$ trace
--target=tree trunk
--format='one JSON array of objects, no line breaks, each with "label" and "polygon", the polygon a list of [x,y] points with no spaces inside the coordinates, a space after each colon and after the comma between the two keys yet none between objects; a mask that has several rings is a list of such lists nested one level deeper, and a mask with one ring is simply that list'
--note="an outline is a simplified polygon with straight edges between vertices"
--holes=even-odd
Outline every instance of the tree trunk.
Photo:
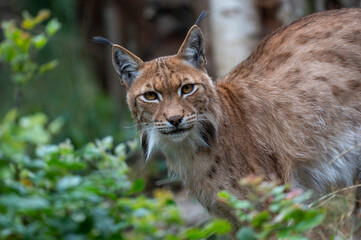
[{"label": "tree trunk", "polygon": [[216,75],[221,76],[225,75],[240,62],[246,59],[259,41],[261,28],[258,13],[255,8],[253,0],[229,0],[225,1],[215,0],[210,0],[210,9],[211,31],[214,61],[216,69]]}]

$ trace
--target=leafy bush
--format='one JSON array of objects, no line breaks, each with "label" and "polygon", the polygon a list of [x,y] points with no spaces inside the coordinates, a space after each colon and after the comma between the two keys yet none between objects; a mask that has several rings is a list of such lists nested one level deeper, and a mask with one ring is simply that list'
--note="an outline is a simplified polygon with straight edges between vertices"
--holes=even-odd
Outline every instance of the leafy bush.
[{"label": "leafy bush", "polygon": [[[15,110],[8,112],[0,125],[0,239],[22,239],[26,238],[47,239],[105,239],[139,239],[138,236],[158,236],[163,229],[180,224],[181,220],[173,202],[167,199],[148,199],[144,197],[131,198],[130,196],[142,190],[145,184],[140,180],[131,183],[126,174],[129,170],[125,162],[127,146],[131,152],[136,149],[137,141],[119,145],[114,148],[112,138],[108,137],[88,144],[80,150],[76,150],[68,140],[57,145],[50,144],[51,135],[59,126],[56,120],[47,125],[45,114],[38,114],[20,118]],[[130,238],[130,232],[136,232],[138,237]]]},{"label": "leafy bush", "polygon": [[[135,195],[143,190],[144,182],[140,179],[131,182],[127,176],[129,169],[125,161],[127,156],[126,149],[131,153],[137,149],[138,141],[132,141],[114,147],[112,137],[107,137],[89,144],[78,150],[74,148],[69,139],[59,144],[51,144],[51,136],[60,129],[61,124],[57,119],[48,124],[45,114],[39,113],[21,118],[16,110],[12,110],[3,119],[0,124],[0,239],[201,239],[193,237],[192,230],[187,230],[183,227],[181,217],[169,191],[157,190],[154,194],[155,198],[147,198],[142,195]],[[228,232],[230,227],[226,221],[216,220],[205,226],[206,235],[221,234]]]},{"label": "leafy bush", "polygon": [[254,176],[250,176],[240,181],[242,188],[247,192],[247,196],[245,200],[241,200],[225,191],[219,192],[218,197],[220,201],[226,203],[234,208],[242,226],[236,233],[237,239],[244,240],[269,239],[275,237],[278,239],[288,239],[301,240],[306,239],[305,234],[309,230],[317,226],[323,221],[325,214],[322,209],[311,208],[305,205],[304,201],[310,197],[310,192],[303,193],[301,190],[290,190],[289,185],[278,185],[274,182],[263,182],[261,177]]},{"label": "leafy bush", "polygon": [[[124,126],[131,126],[130,115],[127,111],[119,113],[120,109],[117,103],[100,88],[97,71],[93,66],[84,47],[86,40],[81,37],[76,22],[60,22],[56,19],[51,17],[49,10],[42,10],[33,17],[25,10],[23,14],[23,19],[8,20],[1,23],[0,36],[0,116],[5,115],[12,106],[18,107],[23,114],[30,114],[34,112],[45,111],[47,116],[51,118],[62,116],[65,123],[60,133],[54,137],[58,141],[67,138],[71,139],[73,144],[78,147],[87,143],[90,139],[101,138],[111,134],[117,142],[133,139],[136,133],[135,128],[120,128],[119,121]],[[36,9],[38,4],[31,2],[32,9]],[[57,16],[62,17],[58,11]],[[72,27],[70,32],[69,23]],[[70,7],[70,11],[75,10]],[[15,102],[11,100],[15,97]]]},{"label": "leafy bush", "polygon": [[13,21],[6,21],[2,22],[1,27],[4,33],[4,40],[0,45],[0,59],[6,62],[10,68],[13,82],[17,85],[21,85],[26,83],[36,75],[41,74],[52,69],[57,65],[57,61],[53,60],[45,64],[39,65],[33,60],[37,51],[43,48],[47,43],[49,38],[53,36],[61,27],[60,23],[54,18],[49,21],[43,30],[35,32],[34,28],[35,28],[50,17],[50,12],[47,10],[41,10],[36,17],[32,17],[27,11],[23,15],[24,19],[22,22],[22,28],[16,27],[16,23]]}]

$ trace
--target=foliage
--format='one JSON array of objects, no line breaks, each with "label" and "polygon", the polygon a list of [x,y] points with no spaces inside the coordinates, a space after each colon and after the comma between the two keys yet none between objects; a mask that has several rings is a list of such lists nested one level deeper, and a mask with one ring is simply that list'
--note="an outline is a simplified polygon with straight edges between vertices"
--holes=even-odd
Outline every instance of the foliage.
[{"label": "foliage", "polygon": [[[91,52],[86,46],[87,40],[81,37],[76,18],[69,22],[65,21],[61,23],[55,18],[51,18],[49,10],[42,10],[32,17],[26,10],[22,15],[24,20],[8,20],[1,23],[2,29],[0,48],[0,64],[5,67],[0,70],[0,115],[4,115],[13,106],[18,107],[25,114],[30,114],[34,112],[43,111],[51,118],[62,116],[65,123],[61,131],[55,138],[59,140],[66,138],[70,138],[75,146],[82,146],[91,139],[112,135],[116,141],[122,141],[133,139],[136,133],[136,127],[127,127],[132,125],[129,112],[120,105],[110,96],[105,94],[99,85],[98,73],[89,58]],[[62,10],[73,11],[75,7],[70,7],[63,1],[52,1],[52,7],[63,5]],[[41,7],[48,6],[44,3],[27,2],[23,4],[31,6],[32,12]],[[52,8],[58,18],[64,20],[58,9]],[[119,126],[120,119],[123,124]],[[10,100],[15,96],[15,101]],[[72,30],[68,31],[70,25]]]},{"label": "foliage", "polygon": [[[31,116],[21,117],[16,110],[12,110],[3,119],[0,124],[0,239],[201,239],[194,237],[194,230],[185,230],[178,210],[169,191],[160,190],[154,191],[154,199],[137,194],[144,189],[144,183],[141,179],[131,182],[127,176],[129,169],[125,161],[127,156],[126,149],[130,149],[128,154],[132,153],[137,147],[137,142],[133,141],[113,147],[113,138],[109,137],[88,144],[80,149],[75,149],[69,139],[59,144],[51,144],[51,136],[60,129],[61,122],[55,120],[48,124],[46,116],[40,112]],[[230,228],[228,222],[216,220],[207,225],[204,230],[207,236],[226,233]]]},{"label": "foliage", "polygon": [[34,61],[35,56],[38,50],[42,49],[47,43],[49,38],[55,34],[61,27],[60,23],[54,18],[47,23],[44,30],[33,33],[32,30],[50,17],[50,12],[47,10],[43,10],[38,13],[36,17],[32,17],[26,10],[23,15],[24,20],[22,22],[22,29],[17,27],[14,21],[6,21],[2,22],[1,27],[4,33],[4,40],[0,45],[0,59],[7,63],[10,67],[12,79],[14,83],[19,85],[24,84],[38,74],[41,74],[52,69],[57,65],[57,61],[53,60],[45,64],[39,65]]},{"label": "foliage", "polygon": [[[125,144],[118,145],[112,152],[113,144],[111,136],[89,144],[80,150],[76,151],[68,140],[58,145],[49,144],[51,136],[59,128],[59,124],[56,120],[47,125],[45,115],[40,113],[25,117],[19,117],[16,111],[12,110],[4,118],[0,125],[0,194],[0,238],[5,239],[20,239],[34,237],[38,239],[51,239],[57,236],[61,236],[65,239],[106,238],[117,235],[121,239],[120,231],[128,227],[141,216],[141,211],[151,213],[163,207],[167,210],[166,204],[142,198],[132,201],[120,197],[136,193],[142,190],[143,184],[141,180],[135,181],[133,185],[126,176],[128,168],[125,162]],[[125,214],[122,210],[130,207],[125,205],[127,201],[138,206],[134,208],[134,213]],[[149,231],[147,228],[156,226],[158,218],[154,218],[147,226],[143,227],[144,232]],[[173,210],[173,214],[169,217],[176,222],[180,222],[178,213]],[[136,146],[135,142],[127,144],[133,151]]]},{"label": "foliage", "polygon": [[219,235],[223,235],[229,233],[232,229],[230,223],[224,220],[221,220],[217,219],[219,220],[214,220],[208,223],[204,226],[201,228],[196,228],[196,227],[186,230],[183,235],[185,239],[195,240],[200,239],[206,239],[211,236],[215,234]]},{"label": "foliage", "polygon": [[68,140],[58,145],[49,144],[53,129],[58,129],[56,120],[47,125],[45,115],[39,114],[20,118],[14,109],[6,115],[0,126],[0,194],[0,238],[5,239],[21,239],[25,238],[48,239],[53,239],[59,236],[69,239],[101,236],[105,235],[113,235],[120,226],[113,221],[112,216],[119,218],[117,212],[113,212],[117,197],[132,186],[124,173],[129,170],[124,162],[125,156],[125,145],[119,145],[112,154],[108,151],[112,146],[112,139],[108,138],[88,145],[80,151],[76,151]]},{"label": "foliage", "polygon": [[233,207],[242,226],[237,232],[237,239],[244,240],[269,239],[272,237],[279,239],[284,239],[301,240],[306,239],[305,234],[309,230],[317,226],[323,221],[325,214],[322,209],[310,208],[303,203],[310,197],[310,192],[303,193],[301,190],[290,190],[288,185],[278,185],[274,182],[263,182],[261,177],[250,176],[241,180],[241,185],[247,193],[246,199],[241,200],[224,190],[217,195],[220,201]]}]

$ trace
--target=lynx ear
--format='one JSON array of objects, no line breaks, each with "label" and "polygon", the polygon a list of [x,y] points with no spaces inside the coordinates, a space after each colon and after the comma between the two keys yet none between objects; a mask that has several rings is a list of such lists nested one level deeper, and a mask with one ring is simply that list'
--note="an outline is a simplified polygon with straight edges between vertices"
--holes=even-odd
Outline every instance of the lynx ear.
[{"label": "lynx ear", "polygon": [[126,88],[129,88],[133,83],[136,78],[140,73],[140,69],[143,63],[143,61],[132,53],[126,49],[118,45],[114,44],[112,47],[112,51],[113,65],[115,69],[119,75]]},{"label": "lynx ear", "polygon": [[186,37],[177,54],[179,56],[182,58],[191,65],[198,69],[205,70],[206,58],[205,59],[204,46],[204,41],[202,33],[199,27],[195,25],[194,25],[189,31]]}]

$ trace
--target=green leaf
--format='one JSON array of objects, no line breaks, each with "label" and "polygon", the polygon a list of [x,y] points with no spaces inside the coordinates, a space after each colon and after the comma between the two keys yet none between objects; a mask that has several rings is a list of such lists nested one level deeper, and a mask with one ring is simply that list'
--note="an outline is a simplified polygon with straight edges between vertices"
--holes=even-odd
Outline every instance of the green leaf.
[{"label": "green leaf", "polygon": [[288,207],[281,209],[279,214],[274,218],[274,222],[276,223],[285,222],[283,221],[293,220],[297,221],[303,217],[304,215],[304,211],[294,206],[289,206],[291,207]]},{"label": "green leaf", "polygon": [[23,117],[19,120],[19,125],[23,128],[29,128],[37,126],[44,126],[47,121],[47,116],[43,113],[37,113],[32,115]]},{"label": "green leaf", "polygon": [[26,129],[19,134],[19,137],[25,141],[35,144],[48,144],[51,138],[50,134],[41,126],[35,126],[27,129]]},{"label": "green leaf", "polygon": [[100,140],[97,140],[95,141],[98,148],[104,151],[107,150],[111,149],[113,146],[113,137],[111,136],[107,136]]},{"label": "green leaf", "polygon": [[39,159],[35,159],[30,161],[25,164],[24,164],[27,168],[32,169],[44,169],[47,165],[43,160]]},{"label": "green leaf", "polygon": [[185,235],[184,233],[186,239],[192,240],[196,240],[201,239],[205,237],[206,237],[206,236],[202,230],[197,228],[191,228],[193,229],[188,229],[185,233]]},{"label": "green leaf", "polygon": [[77,186],[81,183],[81,179],[83,179],[79,176],[66,176],[64,177],[58,181],[57,186],[58,191],[63,191]]},{"label": "green leaf", "polygon": [[133,183],[131,190],[130,189],[130,194],[138,193],[139,192],[143,191],[145,187],[145,183],[143,179],[136,179]]},{"label": "green leaf", "polygon": [[1,27],[3,30],[5,37],[5,39],[10,39],[11,37],[10,38],[10,34],[15,28],[15,22],[12,20],[8,21],[4,21],[1,23]]},{"label": "green leaf", "polygon": [[226,234],[230,232],[232,228],[229,222],[219,219],[215,219],[202,228],[193,228],[187,229],[185,233],[184,234],[186,239],[202,239],[206,238],[215,234],[220,235]]},{"label": "green leaf", "polygon": [[253,229],[246,227],[241,228],[237,233],[236,236],[238,240],[255,240],[257,239],[256,234],[253,230]]},{"label": "green leaf", "polygon": [[43,209],[49,207],[49,202],[45,199],[41,197],[20,197],[16,195],[6,195],[4,196],[0,196],[0,205],[6,206],[6,207],[15,209],[20,210],[38,210]]},{"label": "green leaf", "polygon": [[59,62],[58,60],[53,60],[44,64],[40,65],[39,69],[39,73],[44,73],[44,72],[54,69],[57,65],[58,67]]},{"label": "green leaf", "polygon": [[57,134],[61,129],[64,124],[65,121],[63,117],[58,117],[52,121],[49,125],[48,128],[49,132],[53,134]]},{"label": "green leaf", "polygon": [[126,153],[126,145],[123,143],[120,144],[116,147],[114,153],[115,151],[116,156],[120,157],[124,157]]},{"label": "green leaf", "polygon": [[283,239],[292,240],[307,240],[309,239],[305,237],[300,235],[290,236],[289,235],[285,238]]},{"label": "green leaf", "polygon": [[11,109],[11,110],[7,112],[7,113],[3,119],[3,123],[11,123],[15,121],[19,114],[17,110],[15,109]]},{"label": "green leaf", "polygon": [[300,203],[305,201],[311,197],[312,193],[312,191],[307,191],[303,193],[298,196],[296,196],[295,199],[294,197],[292,201],[295,205],[295,203]]},{"label": "green leaf", "polygon": [[251,202],[247,200],[239,200],[237,199],[232,205],[234,208],[239,209],[248,209],[252,207],[253,206]]},{"label": "green leaf", "polygon": [[274,203],[272,203],[269,207],[270,212],[278,212],[281,208],[281,204],[278,202]]},{"label": "green leaf", "polygon": [[311,210],[307,211],[304,215],[304,217],[297,225],[296,223],[295,229],[300,232],[308,230],[317,226],[318,225],[324,220],[325,216],[324,212],[314,209],[315,210]]},{"label": "green leaf", "polygon": [[61,27],[61,25],[59,21],[56,19],[54,18],[50,20],[46,26],[45,30],[48,35],[51,36],[55,34]]},{"label": "green leaf", "polygon": [[24,11],[22,15],[23,18],[22,25],[23,28],[28,30],[32,29],[35,25],[34,19],[30,14],[28,11]]},{"label": "green leaf", "polygon": [[176,236],[170,235],[171,236],[166,236],[166,240],[180,240],[182,239]]},{"label": "green leaf", "polygon": [[128,145],[131,151],[136,151],[139,147],[139,143],[138,139],[134,139],[134,140],[127,141],[127,145]]},{"label": "green leaf", "polygon": [[36,150],[36,154],[38,157],[42,157],[43,158],[48,155],[55,154],[53,153],[58,153],[59,149],[59,147],[55,145],[43,145],[39,146]]},{"label": "green leaf", "polygon": [[[305,217],[305,211],[304,211],[301,209],[293,207],[289,208],[286,208],[285,211],[284,219],[282,220],[286,220],[286,221],[291,219],[296,220],[296,221],[301,219]],[[280,213],[283,214],[283,211]]]},{"label": "green leaf", "polygon": [[36,49],[40,49],[42,48],[47,44],[48,40],[44,33],[42,33],[33,37],[33,42]]},{"label": "green leaf", "polygon": [[220,235],[229,233],[230,232],[232,228],[230,223],[228,221],[219,219],[216,219],[207,224],[204,228],[207,232],[218,234]]},{"label": "green leaf", "polygon": [[133,215],[133,216],[140,217],[144,217],[150,214],[151,214],[150,210],[149,210],[145,208],[138,208],[134,210]]},{"label": "green leaf", "polygon": [[4,41],[4,42],[0,44],[0,58],[7,62],[8,62],[12,61],[15,57],[16,55],[16,51],[12,43],[8,42],[9,41]]},{"label": "green leaf", "polygon": [[50,17],[50,10],[46,9],[43,9],[38,12],[36,17],[35,18],[36,22],[39,23],[40,23],[46,20]]},{"label": "green leaf", "polygon": [[275,187],[274,187],[272,191],[273,194],[277,195],[282,193],[286,190],[284,189],[287,189],[287,186],[283,185]]},{"label": "green leaf", "polygon": [[17,46],[19,42],[19,41],[23,40],[21,39],[22,31],[19,29],[15,27],[15,24],[13,27],[9,29],[10,31],[8,33],[8,39],[11,39]]},{"label": "green leaf", "polygon": [[218,192],[217,196],[219,196],[217,197],[223,200],[229,200],[231,196],[232,195],[228,192],[224,190],[223,190],[219,192]]},{"label": "green leaf", "polygon": [[45,144],[49,142],[50,140],[50,135],[44,128],[44,124],[46,123],[47,119],[46,115],[41,113],[39,113],[29,116],[23,117],[19,120],[19,124],[21,128],[21,132],[19,132],[19,137],[24,140],[35,144]]},{"label": "green leaf", "polygon": [[23,17],[22,27],[27,30],[31,30],[32,29],[42,22],[46,20],[50,17],[50,11],[45,9],[39,11],[36,17],[31,16],[29,12],[28,11],[24,11],[22,15]]},{"label": "green leaf", "polygon": [[259,213],[251,219],[251,223],[255,228],[256,226],[256,228],[261,226],[262,224],[268,220],[270,216],[269,212],[265,211]]}]

